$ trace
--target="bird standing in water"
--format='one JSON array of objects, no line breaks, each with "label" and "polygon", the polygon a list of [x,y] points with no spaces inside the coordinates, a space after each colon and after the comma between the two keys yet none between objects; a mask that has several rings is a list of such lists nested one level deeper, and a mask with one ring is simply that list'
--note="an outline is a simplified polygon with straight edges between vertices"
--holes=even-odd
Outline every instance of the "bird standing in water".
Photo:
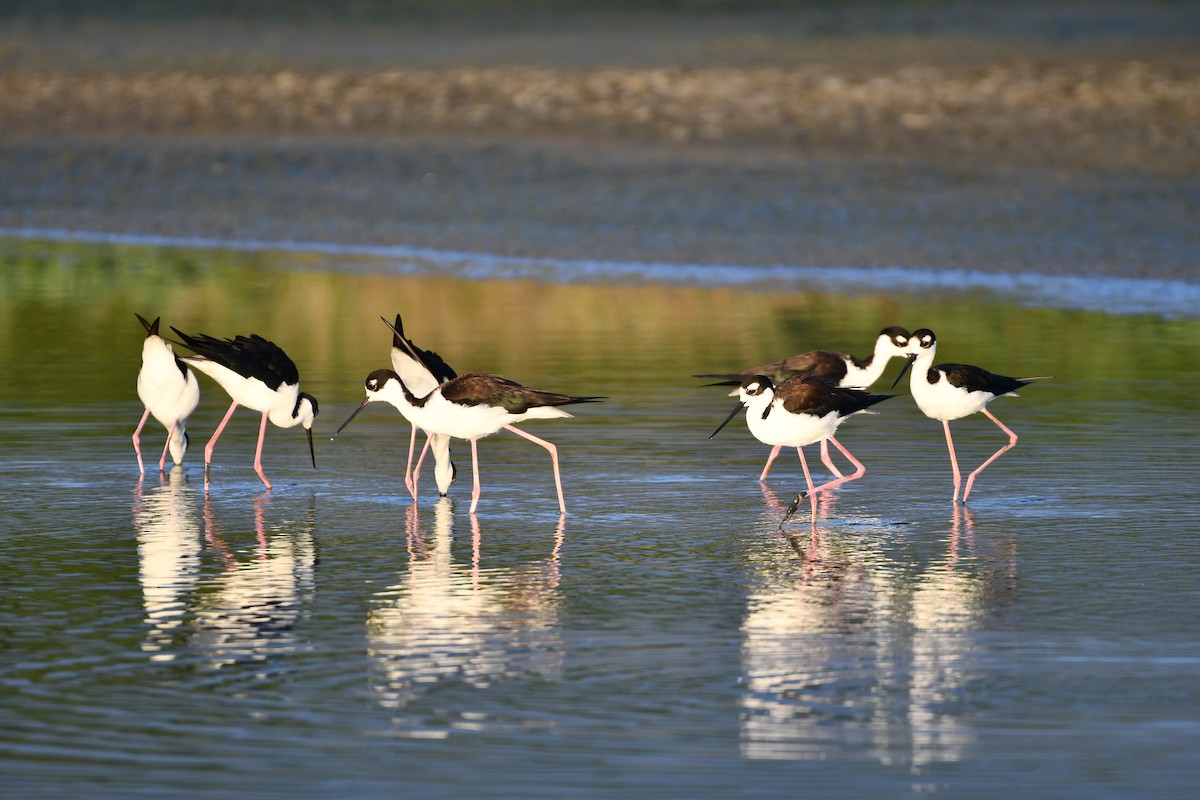
[{"label": "bird standing in water", "polygon": [[[849,354],[823,350],[816,350],[798,354],[773,363],[750,368],[734,373],[697,375],[693,377],[724,379],[713,385],[739,386],[748,378],[761,375],[768,377],[777,385],[792,377],[803,375],[821,379],[839,388],[867,389],[879,379],[891,359],[908,357],[909,331],[897,325],[883,328],[877,335],[871,355],[861,359]],[[822,461],[832,474],[840,478],[842,474],[830,457],[827,438],[820,441],[820,453]],[[765,480],[783,446],[776,445],[771,451],[759,477],[760,482]],[[735,389],[731,394],[738,395],[739,390]]]},{"label": "bird standing in water", "polygon": [[[760,375],[746,378],[739,388],[739,403],[709,438],[713,438],[742,409],[746,409],[748,428],[759,441],[777,447],[795,447],[801,461],[808,491],[799,493],[784,519],[789,518],[804,497],[810,498],[814,519],[817,511],[817,495],[865,475],[866,469],[833,435],[841,424],[852,415],[866,411],[872,406],[895,395],[872,394],[863,390],[840,388],[820,379],[801,374],[776,385],[769,376]],[[854,472],[815,487],[803,450],[804,446],[826,440],[831,441],[855,468]]]},{"label": "bird standing in water", "polygon": [[139,314],[134,314],[146,330],[142,351],[142,365],[137,378],[137,393],[146,408],[132,437],[140,473],[145,473],[140,446],[140,434],[149,416],[153,415],[167,430],[167,438],[159,463],[160,473],[164,472],[168,450],[176,466],[181,464],[189,443],[185,422],[198,405],[199,397],[198,383],[194,374],[174,353],[172,346],[159,335],[160,317],[150,323]]},{"label": "bird standing in water", "polygon": [[234,400],[205,448],[206,485],[214,447],[235,409],[240,405],[262,413],[254,464],[255,471],[268,489],[272,486],[262,469],[261,457],[268,419],[277,427],[286,428],[302,425],[306,430],[313,467],[315,462],[311,428],[319,409],[315,396],[299,391],[299,373],[294,363],[280,347],[256,334],[228,339],[219,339],[202,334],[193,337],[172,327],[184,345],[197,354],[183,358],[187,363],[216,380]]},{"label": "bird standing in water", "polygon": [[1001,395],[1016,396],[1016,391],[1039,378],[1018,379],[995,374],[976,366],[951,363],[933,365],[937,344],[935,333],[928,329],[918,329],[910,338],[908,361],[893,385],[898,384],[908,370],[913,369],[910,384],[911,393],[918,407],[926,416],[942,422],[952,467],[954,486],[953,502],[957,503],[962,480],[949,423],[980,411],[1008,435],[1009,441],[969,475],[962,493],[962,503],[966,503],[976,477],[988,466],[1017,443],[1018,436],[994,416],[985,406]]},{"label": "bird standing in water", "polygon": [[[416,394],[422,396],[429,393],[439,385],[456,377],[456,373],[436,352],[421,349],[404,335],[401,315],[397,312],[394,325],[386,322],[393,332],[393,343],[390,354],[393,369]],[[440,496],[446,496],[452,483],[456,477],[456,469],[450,457],[450,436],[426,431],[426,440],[414,468],[413,457],[418,426],[409,419],[411,430],[408,458],[405,470],[405,484],[415,501],[417,497],[419,473],[426,451],[433,451],[435,480]]]},{"label": "bird standing in water", "polygon": [[504,428],[545,448],[551,456],[561,515],[566,513],[556,446],[518,428],[514,424],[533,419],[568,418],[573,416],[559,406],[600,401],[602,397],[577,397],[527,387],[502,377],[484,373],[470,373],[447,381],[423,396],[417,396],[393,370],[376,370],[366,377],[365,384],[366,398],[337,431],[344,429],[368,403],[375,401],[388,402],[424,431],[470,440],[472,453],[473,491],[469,513],[475,513],[480,494],[477,448],[477,440]]}]

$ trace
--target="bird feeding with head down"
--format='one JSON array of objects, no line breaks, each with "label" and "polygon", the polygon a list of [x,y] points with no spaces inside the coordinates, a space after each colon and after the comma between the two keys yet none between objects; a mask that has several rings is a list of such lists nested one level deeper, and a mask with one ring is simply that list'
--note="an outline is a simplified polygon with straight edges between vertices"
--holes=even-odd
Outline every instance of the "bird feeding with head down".
[{"label": "bird feeding with head down", "polygon": [[142,315],[134,313],[147,332],[142,347],[142,365],[137,378],[137,392],[145,410],[132,437],[140,473],[145,475],[140,445],[140,434],[149,416],[153,417],[167,429],[167,438],[159,463],[160,473],[165,472],[165,462],[169,451],[176,466],[181,464],[189,443],[186,422],[199,403],[199,387],[195,375],[174,352],[171,344],[159,335],[160,317],[149,323]]},{"label": "bird feeding with head down", "polygon": [[[435,351],[421,349],[410,339],[405,336],[401,315],[397,312],[394,325],[383,319],[393,333],[393,341],[390,356],[394,371],[399,375],[415,394],[424,396],[441,384],[456,377],[456,372]],[[435,481],[440,496],[446,496],[452,483],[456,478],[457,472],[450,455],[450,436],[426,431],[426,440],[414,467],[413,458],[418,427],[409,419],[411,430],[407,463],[405,469],[405,484],[414,500],[417,499],[419,474],[426,452],[432,451],[434,458],[434,471]]]},{"label": "bird feeding with head down", "polygon": [[312,425],[319,410],[317,398],[299,390],[299,373],[295,364],[280,347],[256,334],[228,339],[219,339],[203,334],[192,336],[172,328],[186,346],[196,354],[183,358],[187,363],[215,380],[233,398],[230,407],[205,448],[205,472],[207,485],[213,448],[239,404],[262,414],[254,463],[255,471],[268,490],[273,486],[262,469],[261,458],[268,420],[277,427],[286,428],[301,425],[306,431],[312,465],[316,467],[312,436]]}]

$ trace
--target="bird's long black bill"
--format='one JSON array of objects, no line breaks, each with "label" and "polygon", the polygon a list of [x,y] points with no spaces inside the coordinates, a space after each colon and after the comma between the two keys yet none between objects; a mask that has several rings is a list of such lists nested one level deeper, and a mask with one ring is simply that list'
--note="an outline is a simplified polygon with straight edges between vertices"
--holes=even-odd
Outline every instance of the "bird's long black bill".
[{"label": "bird's long black bill", "polygon": [[336,431],[333,438],[337,436],[344,428],[348,426],[353,419],[365,408],[370,401],[370,398],[366,398],[360,405],[342,424]]},{"label": "bird's long black bill", "polygon": [[916,354],[910,354],[901,371],[893,383],[891,388],[895,388],[896,386],[912,366],[916,359]]},{"label": "bird's long black bill", "polygon": [[745,407],[743,403],[739,402],[728,416],[708,438],[712,439]]},{"label": "bird's long black bill", "polygon": [[312,431],[311,428],[306,428],[307,437],[310,450],[310,455],[314,469],[316,468],[315,459],[315,451],[313,441]]}]

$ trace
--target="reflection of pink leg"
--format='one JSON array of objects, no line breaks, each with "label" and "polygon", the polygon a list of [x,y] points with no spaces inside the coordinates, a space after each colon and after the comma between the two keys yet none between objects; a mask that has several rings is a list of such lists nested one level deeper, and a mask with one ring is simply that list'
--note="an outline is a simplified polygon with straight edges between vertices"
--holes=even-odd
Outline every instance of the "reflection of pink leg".
[{"label": "reflection of pink leg", "polygon": [[139,467],[140,473],[144,475],[144,468],[140,448],[140,433],[144,426],[149,416],[150,412],[148,407],[144,412],[139,423],[132,436],[132,439]]},{"label": "reflection of pink leg", "polygon": [[990,412],[985,408],[980,410],[1009,436],[1009,441],[968,476],[961,502],[965,504],[972,488],[973,483],[977,475],[1004,453],[1014,447],[1018,440],[1017,435],[1003,424]]},{"label": "reflection of pink leg", "polygon": [[560,514],[566,514],[565,504],[560,475],[557,449],[555,445],[526,432],[514,426],[506,425],[505,428],[541,446],[547,450],[551,456],[555,481],[560,507]]},{"label": "reflection of pink leg", "polygon": [[481,540],[481,530],[477,516],[470,514],[470,522],[472,533],[472,567],[471,571],[472,579],[472,589],[478,591],[480,584],[480,562]]},{"label": "reflection of pink leg", "polygon": [[259,545],[259,551],[260,559],[264,561],[267,559],[269,547],[267,538],[265,534],[265,514],[264,497],[260,495],[254,498],[253,504],[255,511],[255,517],[256,533]]},{"label": "reflection of pink leg", "polygon": [[758,480],[761,482],[765,481],[768,474],[774,462],[781,451],[782,446],[776,445],[771,451]]},{"label": "reflection of pink leg", "polygon": [[261,457],[268,420],[268,413],[263,411],[260,427],[260,432],[256,449],[254,465],[255,470],[269,491],[271,484],[263,472],[261,464]]},{"label": "reflection of pink leg", "polygon": [[830,457],[828,446],[828,439],[820,441],[820,453],[822,462],[831,473],[837,478],[843,477],[843,473],[839,470]]},{"label": "reflection of pink leg", "polygon": [[468,512],[474,515],[480,495],[480,486],[477,453],[477,439],[471,439],[472,462],[473,476],[473,485],[472,502]]},{"label": "reflection of pink leg", "polygon": [[178,421],[174,421],[168,431],[167,439],[163,449],[159,464],[160,473],[165,473],[165,464],[170,444],[174,431],[178,425]]},{"label": "reflection of pink leg", "polygon": [[839,486],[847,482],[861,478],[866,472],[865,467],[843,446],[833,437],[828,437],[827,441],[832,442],[839,450],[851,463],[855,467],[855,471],[849,475],[844,475],[839,477],[811,490],[811,493],[823,492]]},{"label": "reflection of pink leg", "polygon": [[952,467],[954,487],[953,503],[957,503],[959,491],[961,484],[961,475],[953,443],[949,422],[944,420],[943,425]]}]

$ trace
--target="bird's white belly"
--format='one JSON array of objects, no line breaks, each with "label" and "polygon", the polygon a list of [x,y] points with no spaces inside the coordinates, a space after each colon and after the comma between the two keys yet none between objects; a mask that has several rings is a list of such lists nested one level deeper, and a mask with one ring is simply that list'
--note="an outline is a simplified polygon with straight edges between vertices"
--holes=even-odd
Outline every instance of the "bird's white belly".
[{"label": "bird's white belly", "polygon": [[946,383],[943,378],[944,386],[927,386],[913,392],[913,397],[919,409],[927,416],[933,419],[947,421],[961,418],[977,412],[985,406],[994,396],[988,392],[982,391],[969,392]]},{"label": "bird's white belly", "polygon": [[160,423],[168,428],[181,417],[186,417],[194,410],[198,402],[198,387],[194,376],[185,377],[178,367],[172,354],[164,348],[158,353],[147,357],[137,382],[137,392],[143,404]]},{"label": "bird's white belly", "polygon": [[748,424],[753,435],[765,444],[793,447],[800,447],[820,441],[833,435],[842,419],[836,412],[831,412],[821,418],[804,414],[788,414],[781,406],[773,407],[765,420],[760,409],[748,409]]},{"label": "bird's white belly", "polygon": [[477,439],[494,433],[506,425],[533,418],[547,418],[568,417],[572,415],[553,407],[535,407],[523,414],[513,414],[500,407],[483,404],[468,406],[462,406],[449,402],[439,395],[430,398],[424,407],[410,407],[410,421],[415,425],[429,432],[465,439]]}]

